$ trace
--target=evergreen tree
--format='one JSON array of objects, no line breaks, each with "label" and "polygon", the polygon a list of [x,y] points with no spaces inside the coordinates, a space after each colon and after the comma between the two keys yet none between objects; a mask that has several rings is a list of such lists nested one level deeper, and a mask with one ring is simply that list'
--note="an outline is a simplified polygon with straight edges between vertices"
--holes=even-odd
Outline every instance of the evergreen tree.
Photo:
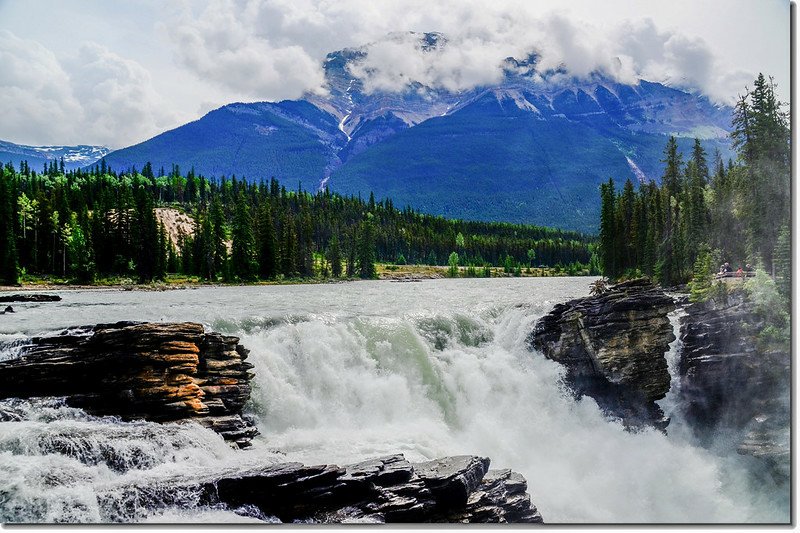
[{"label": "evergreen tree", "polygon": [[[215,196],[212,202],[210,215],[211,233],[211,241],[210,245],[213,250],[213,262],[215,275],[220,275],[224,274],[228,252],[226,242],[225,217],[221,200],[219,196]],[[230,182],[223,182],[223,185],[230,184]],[[222,190],[231,188],[229,185]]]},{"label": "evergreen tree", "polygon": [[248,203],[243,191],[240,191],[235,207],[235,213],[232,228],[232,243],[231,266],[233,276],[242,280],[249,281],[256,279],[258,271],[258,266],[255,239],[253,232],[253,222]]},{"label": "evergreen tree", "polygon": [[297,276],[299,274],[297,266],[297,235],[296,235],[294,218],[290,212],[287,212],[282,222],[283,231],[281,251],[281,271],[284,276],[289,278]]},{"label": "evergreen tree", "polygon": [[334,233],[327,251],[327,259],[331,266],[331,274],[337,278],[342,276],[342,258],[338,236]]},{"label": "evergreen tree", "polygon": [[18,283],[19,278],[18,263],[14,225],[13,201],[16,196],[13,183],[13,176],[0,169],[0,282],[9,285],[14,285]]},{"label": "evergreen tree", "polygon": [[260,277],[264,279],[272,279],[278,274],[278,254],[275,230],[270,201],[267,200],[262,203],[258,218],[259,236],[259,252],[258,256],[259,272]]},{"label": "evergreen tree", "polygon": [[603,273],[610,278],[615,279],[620,273],[617,268],[616,259],[617,230],[615,222],[615,192],[613,179],[609,179],[607,183],[601,184],[600,188],[601,204],[599,247],[600,257]]},{"label": "evergreen tree", "polygon": [[375,256],[375,233],[372,213],[368,213],[366,218],[362,222],[360,228],[358,242],[358,273],[360,278],[365,279],[372,279],[376,277]]},{"label": "evergreen tree", "polygon": [[776,285],[780,295],[783,297],[788,306],[791,300],[792,272],[791,257],[791,234],[789,226],[785,225],[780,229],[775,251],[775,255]]}]

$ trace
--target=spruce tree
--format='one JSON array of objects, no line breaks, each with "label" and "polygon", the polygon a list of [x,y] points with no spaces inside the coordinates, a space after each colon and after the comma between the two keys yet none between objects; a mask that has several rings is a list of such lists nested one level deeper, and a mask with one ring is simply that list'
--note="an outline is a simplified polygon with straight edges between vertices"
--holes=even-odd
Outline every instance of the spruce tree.
[{"label": "spruce tree", "polygon": [[282,237],[281,256],[281,271],[284,276],[288,278],[294,277],[299,274],[297,266],[297,236],[295,228],[295,222],[291,212],[288,210],[282,222],[282,229],[283,233]]},{"label": "spruce tree", "polygon": [[616,248],[617,230],[615,222],[615,192],[613,179],[609,179],[607,183],[601,184],[600,188],[601,204],[599,247],[599,252],[602,268],[604,275],[614,280],[619,274],[617,269],[616,258],[617,252]]},{"label": "spruce tree", "polygon": [[232,242],[231,267],[233,276],[243,280],[250,281],[256,278],[258,271],[258,266],[255,239],[253,231],[253,222],[248,203],[243,191],[240,191],[235,207],[235,213],[232,228]]},{"label": "spruce tree", "polygon": [[262,279],[273,279],[278,273],[278,249],[271,206],[271,200],[264,200],[261,205],[258,218],[258,245],[259,251],[258,255],[259,275]]},{"label": "spruce tree", "polygon": [[367,213],[367,217],[362,221],[358,236],[358,273],[360,278],[365,279],[372,279],[376,277],[375,256],[375,233],[372,213]]},{"label": "spruce tree", "polygon": [[790,304],[791,296],[792,275],[791,254],[791,232],[788,225],[784,225],[780,230],[775,251],[775,257],[776,285],[780,295],[784,298],[787,306]]},{"label": "spruce tree", "polygon": [[337,278],[342,276],[342,256],[340,248],[338,236],[334,233],[327,251],[327,259],[331,266],[331,274]]},{"label": "spruce tree", "polygon": [[16,196],[13,183],[13,175],[0,169],[0,282],[9,285],[18,284],[19,278],[16,238],[14,227],[13,201]]}]

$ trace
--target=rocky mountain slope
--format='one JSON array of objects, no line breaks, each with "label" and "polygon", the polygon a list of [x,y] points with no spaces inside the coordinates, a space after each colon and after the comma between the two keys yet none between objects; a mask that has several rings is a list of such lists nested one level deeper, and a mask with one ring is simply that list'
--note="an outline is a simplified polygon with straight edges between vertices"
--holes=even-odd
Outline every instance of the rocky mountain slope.
[{"label": "rocky mountain slope", "polygon": [[[506,58],[505,77],[498,84],[454,92],[412,81],[401,91],[370,90],[358,68],[370,51],[367,46],[329,53],[324,64],[329,94],[309,95],[298,101],[229,104],[197,120],[132,147],[110,153],[105,160],[119,171],[150,161],[156,169],[174,164],[209,176],[234,175],[256,180],[275,176],[293,189],[299,181],[310,190],[326,185],[339,192],[392,198],[397,206],[408,205],[430,213],[473,219],[515,221],[593,231],[599,206],[597,186],[609,177],[638,180],[659,179],[663,147],[668,134],[678,135],[680,148],[687,151],[694,137],[700,137],[709,154],[718,148],[727,157],[730,108],[713,104],[708,98],[643,80],[633,85],[624,85],[598,72],[579,80],[562,71],[537,72],[535,55],[522,59]],[[419,34],[419,48],[429,54],[449,44],[440,34]]]},{"label": "rocky mountain slope", "polygon": [[49,164],[54,161],[58,163],[63,157],[65,170],[71,170],[81,168],[95,163],[111,151],[108,147],[100,146],[79,145],[75,146],[34,146],[22,145],[0,140],[0,163],[5,164],[11,162],[17,169],[22,161],[27,161],[31,169],[39,172],[45,164]]}]

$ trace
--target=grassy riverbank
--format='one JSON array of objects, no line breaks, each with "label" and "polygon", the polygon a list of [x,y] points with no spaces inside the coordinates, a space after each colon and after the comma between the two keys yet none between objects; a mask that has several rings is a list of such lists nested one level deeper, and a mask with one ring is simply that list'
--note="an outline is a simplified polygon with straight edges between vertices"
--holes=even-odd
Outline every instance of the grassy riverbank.
[{"label": "grassy riverbank", "polygon": [[[168,274],[164,280],[143,284],[130,277],[106,277],[98,279],[93,284],[79,284],[70,279],[48,276],[36,276],[28,275],[21,277],[19,286],[0,285],[0,291],[73,290],[104,289],[145,290],[165,290],[212,286],[271,285],[337,283],[359,280],[357,278],[320,278],[282,278],[274,280],[245,283],[208,282],[197,276],[190,276],[179,274]],[[448,278],[448,267],[433,265],[400,265],[377,263],[376,270],[378,280],[401,281]],[[517,277],[555,277],[568,275],[563,269],[543,267],[541,268],[522,269]],[[506,273],[502,267],[490,267],[491,278],[514,277],[514,274]],[[458,277],[466,277],[466,268],[460,267]],[[581,274],[588,275],[588,271]]]}]

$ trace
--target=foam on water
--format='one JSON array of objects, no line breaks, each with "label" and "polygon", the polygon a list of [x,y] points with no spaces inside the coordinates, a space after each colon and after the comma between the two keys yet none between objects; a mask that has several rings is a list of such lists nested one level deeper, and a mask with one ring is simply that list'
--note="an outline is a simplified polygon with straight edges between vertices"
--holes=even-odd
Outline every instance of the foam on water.
[{"label": "foam on water", "polygon": [[[254,390],[248,410],[256,416],[261,432],[252,451],[234,451],[217,435],[195,424],[160,424],[93,417],[52,400],[2,402],[0,410],[19,420],[0,423],[0,517],[4,521],[152,521],[156,522],[270,520],[255,510],[205,506],[196,494],[175,482],[252,462],[295,460],[307,463],[349,463],[384,454],[403,453],[412,461],[463,453],[490,456],[493,467],[515,469],[527,477],[532,498],[547,522],[725,522],[787,520],[788,496],[748,483],[742,459],[718,456],[695,445],[686,432],[628,431],[604,416],[591,398],[577,401],[562,387],[562,367],[529,350],[526,339],[536,320],[558,301],[586,293],[586,278],[574,280],[535,280],[445,281],[420,284],[355,284],[346,286],[215,289],[141,295],[126,293],[78,294],[74,301],[117,301],[109,307],[54,306],[44,317],[31,309],[27,321],[0,332],[16,336],[42,330],[44,319],[59,326],[123,319],[198,320],[213,328],[240,335],[255,367]],[[678,341],[670,351],[670,370],[676,378]],[[677,415],[669,395],[662,404],[668,413]]]}]

